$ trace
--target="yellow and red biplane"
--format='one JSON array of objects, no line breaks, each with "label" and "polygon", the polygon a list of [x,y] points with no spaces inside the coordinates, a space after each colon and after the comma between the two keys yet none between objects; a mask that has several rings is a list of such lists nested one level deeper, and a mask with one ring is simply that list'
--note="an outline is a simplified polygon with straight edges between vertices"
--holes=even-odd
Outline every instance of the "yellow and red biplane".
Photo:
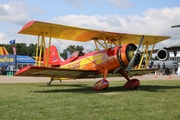
[{"label": "yellow and red biplane", "polygon": [[[44,60],[42,66],[40,59],[37,62],[39,63],[35,66],[27,66],[18,71],[14,76],[23,76],[46,77],[51,77],[51,81],[57,78],[70,78],[74,79],[83,78],[91,78],[102,77],[102,80],[99,80],[93,87],[94,90],[100,90],[107,89],[109,84],[106,78],[110,76],[112,77],[116,76],[123,76],[127,81],[124,86],[124,88],[135,89],[140,85],[140,81],[134,78],[130,80],[129,76],[138,76],[146,74],[155,71],[155,69],[147,69],[147,67],[152,55],[152,52],[156,43],[160,42],[171,37],[169,36],[141,35],[137,34],[131,34],[111,32],[81,28],[50,23],[37,21],[31,21],[24,25],[18,33],[23,34],[38,36],[37,46],[36,53],[36,58],[41,57],[44,51]],[[51,45],[51,38],[69,40],[81,42],[85,42],[93,40],[96,47],[95,51],[91,51],[85,50],[85,52],[81,51],[77,51],[72,54],[69,58],[63,61],[60,58],[56,47]],[[151,46],[152,51],[149,54],[149,47]],[[46,42],[49,37],[48,47]],[[145,59],[145,64],[142,63]],[[104,49],[100,50],[100,47]],[[143,49],[140,51],[139,49]]]}]

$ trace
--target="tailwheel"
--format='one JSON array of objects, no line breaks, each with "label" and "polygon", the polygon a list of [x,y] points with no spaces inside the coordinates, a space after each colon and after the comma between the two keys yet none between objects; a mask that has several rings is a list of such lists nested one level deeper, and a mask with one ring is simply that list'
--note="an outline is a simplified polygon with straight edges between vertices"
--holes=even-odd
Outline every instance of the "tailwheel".
[{"label": "tailwheel", "polygon": [[140,81],[139,80],[134,78],[135,79],[132,79],[129,81],[125,83],[123,87],[129,89],[137,89],[139,87],[140,83]]}]

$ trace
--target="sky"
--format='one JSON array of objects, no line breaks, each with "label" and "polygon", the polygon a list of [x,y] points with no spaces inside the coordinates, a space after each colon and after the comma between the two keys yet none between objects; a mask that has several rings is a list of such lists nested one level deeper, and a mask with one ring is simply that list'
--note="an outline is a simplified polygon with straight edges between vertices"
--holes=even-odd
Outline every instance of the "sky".
[{"label": "sky", "polygon": [[[93,29],[107,31],[124,33],[137,34],[160,35],[167,36],[171,36],[171,38],[156,45],[155,48],[169,47],[173,45],[180,44],[180,28],[171,28],[172,25],[176,25],[180,24],[180,1],[178,0],[121,0],[0,0],[0,44],[9,44],[9,40],[15,39],[17,43],[25,43],[29,44],[32,43],[36,43],[37,39],[36,37],[29,36],[27,35],[17,34],[20,29],[28,22],[32,20],[36,20],[40,21],[49,22],[73,26]],[[56,41],[58,40],[53,40],[52,44],[54,44],[61,49],[67,48],[67,45],[82,45],[86,48],[92,49],[92,43],[88,44],[84,43],[76,43],[69,41],[65,41],[62,43]]]}]

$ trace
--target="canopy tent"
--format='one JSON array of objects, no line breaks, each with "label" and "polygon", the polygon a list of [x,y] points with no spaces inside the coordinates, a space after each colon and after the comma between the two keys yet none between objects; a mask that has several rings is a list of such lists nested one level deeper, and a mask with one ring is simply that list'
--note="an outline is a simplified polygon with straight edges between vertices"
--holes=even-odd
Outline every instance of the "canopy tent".
[{"label": "canopy tent", "polygon": [[17,55],[17,59],[16,57],[17,61],[17,63],[35,63],[35,60],[32,58],[28,56]]}]

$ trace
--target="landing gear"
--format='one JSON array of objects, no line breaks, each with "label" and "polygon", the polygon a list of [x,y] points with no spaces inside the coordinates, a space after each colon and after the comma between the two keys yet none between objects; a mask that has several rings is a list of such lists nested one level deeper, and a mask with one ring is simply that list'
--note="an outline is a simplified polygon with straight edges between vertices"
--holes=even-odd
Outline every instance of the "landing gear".
[{"label": "landing gear", "polygon": [[93,87],[93,90],[98,90],[96,91],[105,90],[108,88],[109,84],[110,83],[106,80],[102,79],[102,80],[97,81]]},{"label": "landing gear", "polygon": [[62,79],[60,78],[51,78],[49,82],[48,81],[47,85],[51,85],[51,81],[52,82],[55,80],[59,80],[59,82],[62,82]]},{"label": "landing gear", "polygon": [[108,69],[105,69],[103,79],[96,82],[93,87],[93,90],[98,90],[96,91],[105,90],[108,88],[109,84],[110,83],[106,80],[107,72],[108,74]]},{"label": "landing gear", "polygon": [[131,79],[131,80],[125,83],[123,87],[127,89],[137,89],[139,87],[140,83],[141,82],[137,79]]},{"label": "landing gear", "polygon": [[47,85],[51,85],[51,82],[54,81],[54,78],[51,78],[49,82],[48,81]]}]

